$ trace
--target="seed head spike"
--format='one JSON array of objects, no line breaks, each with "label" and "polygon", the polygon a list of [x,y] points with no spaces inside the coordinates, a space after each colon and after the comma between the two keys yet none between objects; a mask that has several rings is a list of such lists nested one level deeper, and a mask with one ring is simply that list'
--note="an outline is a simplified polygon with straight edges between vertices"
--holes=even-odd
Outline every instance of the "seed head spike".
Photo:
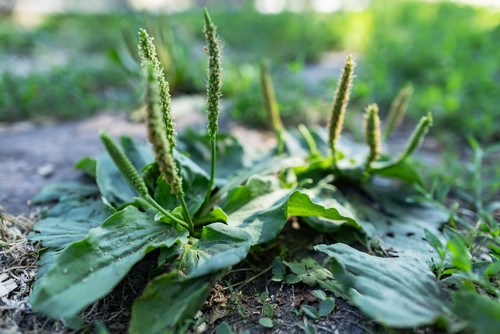
[{"label": "seed head spike", "polygon": [[396,97],[393,101],[389,110],[387,118],[386,125],[384,129],[384,138],[389,137],[392,132],[400,125],[406,112],[408,105],[410,99],[413,93],[413,88],[411,84],[409,84],[400,89]]},{"label": "seed head spike", "polygon": [[412,153],[416,151],[421,144],[426,134],[431,126],[432,126],[433,122],[432,114],[429,111],[426,116],[422,117],[416,127],[409,139],[407,145],[405,149],[402,153],[398,161],[402,161],[409,157]]},{"label": "seed head spike", "polygon": [[107,151],[118,168],[122,174],[131,185],[144,197],[148,196],[148,190],[144,182],[135,168],[131,162],[128,158],[119,148],[110,136],[105,132],[101,131],[99,135]]},{"label": "seed head spike", "polygon": [[264,105],[270,120],[272,128],[276,131],[283,130],[283,125],[279,113],[278,104],[276,99],[274,90],[271,78],[269,71],[269,67],[267,62],[263,61],[261,64],[261,72],[260,70],[261,78],[261,88],[263,97]]},{"label": "seed head spike", "polygon": [[165,126],[161,119],[160,104],[160,96],[156,71],[152,62],[144,64],[146,72],[146,95],[145,93],[147,116],[146,120],[148,131],[148,136],[149,140],[152,144],[159,170],[163,173],[164,180],[171,188],[171,193],[179,195],[183,194],[182,183],[182,179],[179,171],[172,154],[173,150],[169,142],[165,133]]},{"label": "seed head spike", "polygon": [[205,7],[204,14],[204,31],[207,43],[205,50],[208,56],[209,60],[208,68],[207,72],[208,76],[207,85],[207,102],[208,124],[208,129],[209,135],[213,138],[215,137],[218,130],[218,119],[220,104],[222,80],[221,79],[221,62],[219,40],[216,32],[216,28],[213,23],[207,9]]},{"label": "seed head spike", "polygon": [[380,121],[378,113],[378,106],[375,104],[370,104],[366,109],[364,121],[365,137],[367,143],[370,149],[369,154],[366,161],[366,167],[368,168],[375,161],[379,158],[381,152],[380,127]]},{"label": "seed head spike", "polygon": [[338,83],[335,93],[328,127],[329,129],[329,141],[333,159],[335,165],[336,145],[342,130],[346,108],[349,100],[350,92],[354,75],[354,71],[355,63],[350,54],[347,58]]},{"label": "seed head spike", "polygon": [[149,36],[149,35],[145,29],[139,29],[139,55],[141,59],[141,64],[144,68],[149,63],[153,64],[153,68],[158,82],[159,98],[160,113],[162,116],[165,127],[166,135],[169,145],[171,153],[176,145],[175,137],[176,133],[174,127],[174,119],[172,115],[171,104],[171,99],[169,85],[164,76],[164,70],[158,58],[155,46],[154,47],[153,38]]}]

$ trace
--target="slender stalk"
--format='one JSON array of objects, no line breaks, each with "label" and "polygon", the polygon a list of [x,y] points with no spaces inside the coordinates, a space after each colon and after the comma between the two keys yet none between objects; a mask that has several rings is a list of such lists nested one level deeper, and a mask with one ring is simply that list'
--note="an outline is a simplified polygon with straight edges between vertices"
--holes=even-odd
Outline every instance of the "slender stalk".
[{"label": "slender stalk", "polygon": [[204,202],[206,203],[210,197],[214,183],[215,176],[216,156],[216,136],[218,129],[218,119],[220,106],[221,88],[222,84],[221,77],[221,62],[219,40],[216,33],[216,29],[206,8],[204,11],[204,19],[205,23],[204,28],[207,44],[205,48],[208,58],[208,68],[207,73],[208,77],[207,84],[207,102],[208,124],[208,131],[211,141],[211,165],[210,178]]},{"label": "slender stalk", "polygon": [[263,61],[261,64],[261,69],[260,73],[261,81],[261,88],[264,105],[266,111],[270,121],[272,127],[275,132],[278,141],[277,146],[277,153],[282,155],[284,147],[284,127],[280,118],[278,105],[275,94],[267,62]]},{"label": "slender stalk", "polygon": [[336,168],[336,145],[343,127],[344,117],[349,99],[354,73],[355,64],[350,54],[347,58],[338,83],[336,89],[328,126],[329,130],[329,141],[331,153],[332,164],[333,168]]},{"label": "slender stalk", "polygon": [[191,235],[194,231],[194,225],[189,212],[187,205],[185,201],[184,194],[181,194],[177,196],[180,202],[183,209],[184,214],[184,218],[185,218],[188,224],[188,229]]},{"label": "slender stalk", "polygon": [[149,195],[148,195],[144,198],[159,211],[166,216],[166,217],[179,224],[191,232],[192,228],[189,225],[189,224],[182,220],[176,217],[166,210],[159,204]]},{"label": "slender stalk", "polygon": [[275,130],[277,141],[277,154],[279,155],[283,153],[284,151],[284,137],[285,129],[277,129]]},{"label": "slender stalk", "polygon": [[320,155],[319,151],[313,137],[312,136],[309,130],[304,124],[300,124],[298,127],[299,130],[306,141],[307,144],[309,148],[311,156],[315,156]]},{"label": "slender stalk", "polygon": [[205,196],[204,202],[207,203],[210,197],[212,188],[214,184],[215,175],[216,155],[216,135],[213,135],[215,136],[211,138],[211,160],[210,177],[207,192]]}]

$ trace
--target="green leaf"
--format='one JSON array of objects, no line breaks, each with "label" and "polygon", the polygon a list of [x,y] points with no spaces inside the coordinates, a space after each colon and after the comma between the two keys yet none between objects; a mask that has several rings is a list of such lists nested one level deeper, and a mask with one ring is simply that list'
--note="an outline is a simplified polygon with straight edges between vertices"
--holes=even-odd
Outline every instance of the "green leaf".
[{"label": "green leaf", "polygon": [[332,298],[326,298],[320,302],[318,313],[319,317],[323,317],[328,315],[334,310],[335,306],[335,300]]},{"label": "green leaf", "polygon": [[438,237],[427,229],[424,229],[425,237],[426,239],[429,243],[436,251],[440,252],[444,249],[442,244]]},{"label": "green leaf", "polygon": [[485,334],[496,333],[500,327],[500,302],[479,294],[468,291],[460,291],[454,295],[454,303],[453,308],[454,312],[462,318],[467,320],[467,325],[473,328],[476,333],[481,334]]},{"label": "green leaf", "polygon": [[83,184],[75,182],[66,182],[62,183],[58,183],[47,186],[42,189],[33,199],[33,204],[44,204],[57,201],[59,202],[63,202],[67,199],[81,199],[99,195],[99,190],[95,185],[91,185]]},{"label": "green leaf", "polygon": [[304,330],[304,334],[315,334],[317,333],[316,329],[312,324],[307,321],[307,318],[304,318],[304,326],[301,328]]},{"label": "green leaf", "polygon": [[220,223],[214,223],[203,227],[201,238],[192,245],[186,244],[184,252],[182,267],[185,271],[188,278],[193,278],[209,274],[236,264],[243,260],[247,255],[252,243],[252,237],[246,231]]},{"label": "green leaf", "polygon": [[374,163],[369,170],[369,173],[385,177],[399,179],[405,181],[410,184],[418,184],[422,186],[426,186],[420,174],[411,162],[411,159],[407,159],[397,162],[387,161]]},{"label": "green leaf", "polygon": [[[250,167],[250,163],[242,147],[234,136],[227,134],[217,133],[217,143],[215,177],[215,184],[221,186],[228,182],[239,170]],[[190,159],[204,170],[209,172],[211,161],[211,141],[210,136],[205,132],[201,133],[197,133],[189,129],[178,136],[178,149],[187,152]]]},{"label": "green leaf", "polygon": [[75,199],[61,201],[48,212],[49,217],[42,219],[34,225],[33,230],[29,235],[30,242],[40,241],[44,247],[59,248],[63,248],[73,242],[84,238],[88,234],[89,230],[98,226],[114,211],[106,205],[100,200],[91,199],[87,200]]},{"label": "green leaf", "polygon": [[403,256],[396,258],[381,258],[364,253],[344,244],[335,244],[333,245],[321,245],[315,246],[315,250],[322,252],[335,259],[332,269],[336,278],[342,283],[344,292],[349,294],[351,302],[362,310],[369,317],[387,326],[394,327],[413,327],[432,324],[444,313],[444,308],[442,292],[433,275],[426,263],[415,258],[407,256]]},{"label": "green leaf", "polygon": [[267,303],[264,303],[263,306],[263,311],[266,316],[270,318],[273,318],[275,313],[273,308],[271,304]]},{"label": "green leaf", "polygon": [[352,226],[356,228],[361,228],[356,220],[354,212],[347,202],[334,186],[326,183],[320,183],[317,187],[295,191],[290,197],[288,203],[288,214],[291,216],[303,217],[307,224],[321,232],[328,233],[337,231],[341,225],[345,225]]},{"label": "green leaf", "polygon": [[259,319],[259,324],[264,327],[267,328],[273,328],[274,325],[272,319],[265,317]]},{"label": "green leaf", "polygon": [[304,305],[300,307],[300,312],[303,313],[309,317],[313,319],[317,319],[319,318],[319,314],[317,309],[309,305]]},{"label": "green leaf", "polygon": [[[449,214],[442,209],[431,203],[425,202],[416,202],[411,199],[416,193],[408,187],[395,186],[391,184],[373,184],[365,185],[364,189],[374,201],[368,203],[358,197],[350,196],[349,201],[357,214],[358,220],[366,234],[375,244],[379,244],[384,251],[392,255],[408,255],[425,260],[430,265],[439,261],[440,256],[431,246],[426,238],[425,229],[444,241],[444,236],[440,230],[441,226],[448,221]],[[382,209],[377,209],[375,205],[380,205]],[[437,256],[437,260],[432,259]]]},{"label": "green leaf", "polygon": [[326,293],[322,290],[313,290],[312,293],[315,297],[321,301],[325,300],[327,297]]},{"label": "green leaf", "polygon": [[255,176],[248,181],[246,185],[238,187],[228,194],[227,198],[221,205],[222,209],[228,214],[228,225],[232,227],[236,227],[251,234],[252,238],[252,244],[258,244],[269,241],[276,237],[282,229],[287,220],[287,201],[290,191],[285,189],[280,189],[278,180],[274,177],[270,177]]},{"label": "green leaf", "polygon": [[147,285],[142,295],[133,304],[131,320],[129,331],[132,334],[136,334],[148,333],[152,334],[161,333],[177,333],[179,328],[183,326],[185,322],[193,318],[208,296],[211,288],[211,278],[207,276],[203,276],[195,279],[187,280],[179,280],[177,272],[175,272],[157,277]]},{"label": "green leaf", "polygon": [[228,323],[226,322],[221,322],[217,328],[215,334],[235,334],[232,330]]},{"label": "green leaf", "polygon": [[301,282],[301,281],[300,277],[294,274],[287,274],[285,278],[285,282],[288,284],[295,284]]},{"label": "green leaf", "polygon": [[120,144],[124,152],[136,169],[140,171],[142,168],[153,161],[154,161],[154,155],[151,147],[149,143],[142,143],[137,140],[127,136],[120,136]]},{"label": "green leaf", "polygon": [[281,260],[278,257],[273,260],[273,264],[272,273],[273,275],[272,280],[278,282],[280,282],[284,280],[285,278],[286,270],[284,265]]},{"label": "green leaf", "polygon": [[101,153],[96,159],[97,163],[96,172],[96,182],[102,196],[107,202],[116,207],[120,206],[124,203],[132,201],[134,197],[138,196],[138,194],[128,182],[115,165],[111,157],[106,153]]},{"label": "green leaf", "polygon": [[226,213],[220,208],[219,207],[215,207],[209,214],[196,218],[195,225],[202,225],[210,223],[219,222],[227,223],[228,217]]},{"label": "green leaf", "polygon": [[[327,269],[319,265],[316,261],[311,258],[303,258],[299,263],[295,262],[283,262],[297,277],[297,281],[293,283],[297,283],[300,281],[313,287],[319,285],[324,289],[334,293],[341,296],[345,296],[338,282],[335,281],[331,272]],[[288,275],[287,277],[287,283],[294,284],[289,282],[288,281]]]},{"label": "green leaf", "polygon": [[88,305],[109,293],[121,280],[135,263],[142,259],[147,253],[156,248],[163,247],[170,247],[178,242],[187,243],[188,232],[183,228],[155,222],[153,218],[153,213],[142,213],[132,206],[128,207],[112,215],[104,221],[102,225],[91,230],[85,239],[72,243],[63,251],[54,264],[41,279],[36,282],[30,298],[31,303],[36,311],[54,318],[74,315]]},{"label": "green leaf", "polygon": [[75,169],[80,170],[87,174],[89,176],[93,178],[97,177],[96,176],[96,172],[97,162],[95,158],[87,157],[82,157],[75,165]]},{"label": "green leaf", "polygon": [[452,234],[447,244],[447,248],[449,249],[452,256],[452,264],[459,269],[468,272],[472,272],[472,264],[471,257],[466,247],[461,239],[457,234]]},{"label": "green leaf", "polygon": [[38,265],[39,265],[37,276],[40,277],[50,268],[61,252],[61,250],[71,243],[84,238],[87,234],[89,230],[100,225],[114,210],[106,205],[99,199],[95,199],[91,198],[98,195],[98,187],[91,185],[85,185],[74,183],[65,183],[63,184],[57,184],[46,187],[37,195],[37,203],[53,202],[59,198],[59,202],[49,210],[44,213],[44,218],[37,222],[28,236],[28,239],[32,242],[41,242],[43,247],[47,247],[40,254]]}]

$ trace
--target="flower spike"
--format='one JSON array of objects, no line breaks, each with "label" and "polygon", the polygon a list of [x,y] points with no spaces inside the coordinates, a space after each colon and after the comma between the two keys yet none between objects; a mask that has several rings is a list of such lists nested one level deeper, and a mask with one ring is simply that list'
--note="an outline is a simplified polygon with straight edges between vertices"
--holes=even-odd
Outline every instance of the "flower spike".
[{"label": "flower spike", "polygon": [[410,138],[405,149],[399,157],[398,161],[403,161],[418,149],[430,127],[433,125],[433,120],[432,115],[429,111],[426,116],[422,117],[417,125]]},{"label": "flower spike", "polygon": [[183,194],[182,181],[180,174],[172,154],[172,148],[165,134],[164,124],[161,120],[159,103],[160,97],[157,76],[153,63],[144,63],[146,74],[146,92],[145,96],[146,104],[147,116],[146,120],[147,124],[149,141],[152,143],[158,166],[163,175],[165,181],[171,188],[171,193],[180,195]]},{"label": "flower spike", "polygon": [[218,128],[218,120],[220,104],[221,90],[222,83],[221,78],[221,63],[219,39],[216,33],[216,28],[213,23],[207,9],[205,7],[204,14],[204,22],[205,20],[204,31],[207,42],[205,49],[209,59],[208,69],[207,71],[208,75],[207,86],[207,101],[208,127],[209,135],[213,138],[215,138]]},{"label": "flower spike", "polygon": [[148,197],[148,191],[147,187],[132,163],[124,153],[120,149],[109,135],[105,131],[101,131],[99,135],[104,145],[106,150],[122,174],[129,183],[131,185],[144,197]]},{"label": "flower spike", "polygon": [[370,149],[369,154],[366,161],[366,168],[369,168],[372,163],[376,161],[379,157],[381,152],[380,127],[380,121],[378,113],[378,106],[375,104],[370,104],[366,109],[364,121],[365,137],[367,143]]},{"label": "flower spike", "polygon": [[334,168],[336,164],[336,145],[343,127],[344,118],[347,105],[349,100],[350,92],[354,75],[354,71],[355,63],[352,58],[351,54],[347,58],[338,83],[335,93],[328,127],[329,129],[329,140]]},{"label": "flower spike", "polygon": [[149,63],[152,63],[158,85],[160,113],[162,116],[165,128],[167,140],[168,140],[170,152],[172,152],[176,144],[175,137],[176,133],[174,127],[174,119],[172,115],[171,104],[171,98],[169,85],[164,76],[164,70],[158,58],[156,49],[153,43],[153,38],[149,36],[149,35],[145,29],[139,29],[139,55],[141,59],[141,66],[147,67]]},{"label": "flower spike", "polygon": [[388,138],[393,131],[400,125],[405,114],[408,106],[409,101],[413,93],[413,88],[411,84],[401,88],[396,97],[393,101],[389,110],[387,118],[386,125],[384,129],[383,137]]}]

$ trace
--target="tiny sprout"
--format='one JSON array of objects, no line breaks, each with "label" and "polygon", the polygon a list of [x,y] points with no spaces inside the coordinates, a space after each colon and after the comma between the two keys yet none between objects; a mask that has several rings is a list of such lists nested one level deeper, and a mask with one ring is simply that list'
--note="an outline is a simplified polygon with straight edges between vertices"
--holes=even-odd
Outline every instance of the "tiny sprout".
[{"label": "tiny sprout", "polygon": [[336,145],[343,127],[344,118],[347,105],[349,100],[350,92],[354,75],[354,71],[355,63],[352,58],[351,54],[347,58],[338,83],[335,93],[328,127],[329,129],[329,140],[334,168],[336,164]]},{"label": "tiny sprout", "polygon": [[378,113],[378,106],[375,104],[370,104],[366,109],[364,121],[365,137],[367,143],[370,149],[369,154],[366,161],[366,168],[369,168],[372,163],[376,161],[379,157],[381,152],[380,127],[380,121]]}]

